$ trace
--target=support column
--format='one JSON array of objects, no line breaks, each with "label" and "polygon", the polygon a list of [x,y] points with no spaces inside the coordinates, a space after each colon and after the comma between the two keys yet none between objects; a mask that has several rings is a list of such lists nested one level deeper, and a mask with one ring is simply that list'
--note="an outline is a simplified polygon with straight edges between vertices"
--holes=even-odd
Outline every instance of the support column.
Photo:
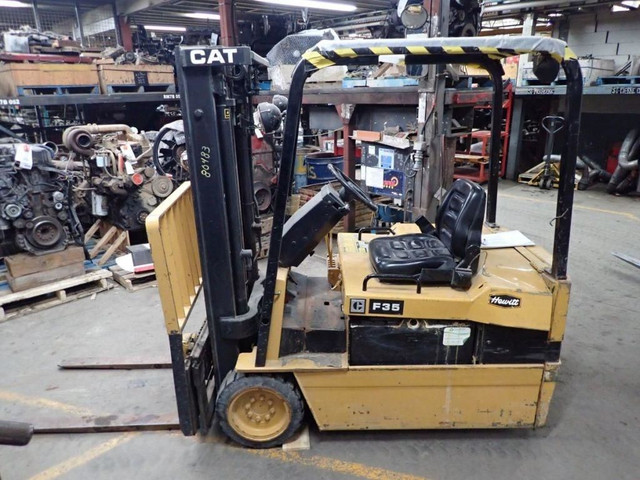
[{"label": "support column", "polygon": [[122,40],[121,46],[122,45],[126,51],[133,51],[133,40],[132,36],[131,27],[127,22],[125,16],[119,16],[118,19]]},{"label": "support column", "polygon": [[37,0],[32,0],[32,8],[34,17],[35,27],[38,31],[42,31],[42,27],[39,14]]},{"label": "support column", "polygon": [[[414,168],[417,170],[414,183],[413,218],[424,215],[433,220],[435,216],[435,212],[440,199],[441,188],[449,185],[453,178],[444,178],[444,172],[448,170],[445,165],[447,161],[443,126],[445,77],[441,73],[445,67],[441,65],[430,66],[424,87],[419,103],[425,107],[419,109],[418,127],[424,134],[418,136],[418,141],[414,144],[415,154],[422,157],[421,161],[414,163]],[[424,5],[428,11],[431,19],[428,33],[429,37],[448,36],[450,1],[446,0],[437,1],[425,0]],[[410,220],[407,216],[405,211],[405,222]]]},{"label": "support column", "polygon": [[220,25],[221,29],[220,42],[222,46],[233,46],[237,44],[237,40],[235,31],[234,12],[233,0],[218,0],[220,19]]},{"label": "support column", "polygon": [[80,44],[83,48],[85,46],[84,39],[84,33],[81,15],[80,10],[79,3],[76,1],[74,5],[76,19],[78,26],[79,38]]},{"label": "support column", "polygon": [[[524,16],[522,35],[525,36],[531,36],[535,35],[536,27],[536,23],[537,17],[535,13],[529,13]],[[516,85],[518,86],[522,85],[522,79],[523,69],[522,67],[525,63],[530,61],[531,57],[528,53],[527,55],[521,55],[518,60],[519,64],[518,72],[517,76]]]},{"label": "support column", "polygon": [[[356,164],[355,153],[355,140],[351,139],[353,132],[353,126],[352,121],[355,105],[351,104],[341,104],[335,106],[338,114],[340,116],[343,126],[342,130],[343,134],[343,171],[349,177],[355,179],[355,168]],[[356,226],[356,210],[355,203],[352,201],[349,214],[343,219],[345,231],[354,231]]]},{"label": "support column", "polygon": [[113,1],[112,4],[112,11],[113,15],[114,27],[116,39],[116,44],[118,45],[122,45],[123,41],[122,34],[120,26],[119,17],[117,13],[117,7],[115,1]]},{"label": "support column", "polygon": [[510,180],[515,180],[518,174],[519,168],[520,155],[522,146],[522,133],[524,122],[524,117],[523,98],[514,98],[511,122],[509,130],[509,140],[506,178]]}]

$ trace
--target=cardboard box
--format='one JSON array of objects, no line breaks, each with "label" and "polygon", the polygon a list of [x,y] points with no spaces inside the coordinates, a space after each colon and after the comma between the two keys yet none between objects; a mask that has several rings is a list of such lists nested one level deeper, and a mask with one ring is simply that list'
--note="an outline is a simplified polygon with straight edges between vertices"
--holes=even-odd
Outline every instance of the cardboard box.
[{"label": "cardboard box", "polygon": [[364,141],[369,142],[378,142],[381,138],[381,132],[373,131],[358,130],[354,130],[352,138],[356,140]]}]

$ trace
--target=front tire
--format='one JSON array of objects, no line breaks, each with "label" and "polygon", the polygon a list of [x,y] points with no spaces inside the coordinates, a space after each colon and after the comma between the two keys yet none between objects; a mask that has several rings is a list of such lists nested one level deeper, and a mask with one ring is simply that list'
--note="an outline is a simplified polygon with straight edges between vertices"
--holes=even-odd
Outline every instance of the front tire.
[{"label": "front tire", "polygon": [[216,414],[223,432],[233,440],[241,445],[253,448],[268,448],[280,445],[291,437],[300,428],[304,415],[304,403],[298,390],[294,383],[281,377],[262,375],[245,375],[232,371],[227,376],[220,387],[216,402]]}]

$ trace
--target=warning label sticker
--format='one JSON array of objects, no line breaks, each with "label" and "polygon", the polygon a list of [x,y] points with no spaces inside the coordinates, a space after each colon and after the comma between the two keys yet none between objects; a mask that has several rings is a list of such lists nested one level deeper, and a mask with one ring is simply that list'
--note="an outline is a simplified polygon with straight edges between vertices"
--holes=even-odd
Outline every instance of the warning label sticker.
[{"label": "warning label sticker", "polygon": [[471,327],[447,327],[444,329],[443,340],[443,345],[448,346],[461,346],[470,338],[471,334]]}]

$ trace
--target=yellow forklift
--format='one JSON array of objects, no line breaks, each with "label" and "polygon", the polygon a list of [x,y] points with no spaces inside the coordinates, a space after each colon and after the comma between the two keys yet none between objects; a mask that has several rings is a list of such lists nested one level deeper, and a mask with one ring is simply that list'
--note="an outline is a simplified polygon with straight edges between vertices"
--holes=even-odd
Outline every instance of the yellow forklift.
[{"label": "yellow forklift", "polygon": [[[252,192],[250,136],[254,127],[251,102],[257,67],[265,62],[246,47],[179,47],[176,58],[192,182],[182,185],[147,218],[147,225],[170,345],[180,424],[184,434],[207,433],[215,416],[227,436],[247,447],[267,448],[286,442],[299,428],[308,411],[320,430],[425,429],[538,427],[545,424],[557,374],[569,300],[567,266],[583,76],[575,56],[561,40],[539,37],[467,37],[449,38],[323,41],[305,53],[295,68],[290,89],[266,273],[258,272],[256,238],[260,228]],[[311,73],[328,66],[377,64],[381,55],[404,54],[406,64],[473,64],[483,66],[493,78],[494,90],[489,184],[486,191],[472,181],[456,180],[444,196],[433,224],[425,218],[381,228],[337,235],[337,275],[312,277],[296,269],[358,201],[375,211],[376,206],[356,181],[333,168],[340,190],[328,185],[287,220],[285,210],[292,182],[304,82]],[[541,77],[552,80],[562,66],[567,77],[566,120],[567,135],[562,154],[553,250],[551,254],[536,245],[482,250],[481,234],[504,231],[496,222],[502,87],[502,57],[532,53]],[[188,323],[197,294],[202,293],[207,321]]]}]

